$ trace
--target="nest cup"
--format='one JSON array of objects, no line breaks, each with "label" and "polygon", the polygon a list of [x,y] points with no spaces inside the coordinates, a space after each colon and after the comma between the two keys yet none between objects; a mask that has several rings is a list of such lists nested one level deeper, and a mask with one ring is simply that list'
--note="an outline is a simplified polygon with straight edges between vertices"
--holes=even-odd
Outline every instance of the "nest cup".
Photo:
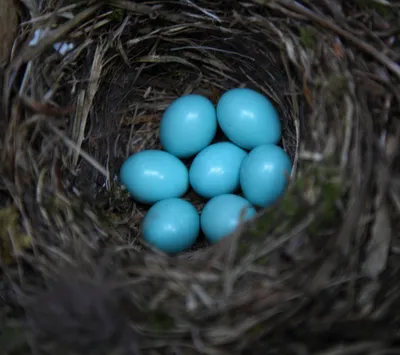
[{"label": "nest cup", "polygon": [[[6,319],[20,320],[20,331],[28,320],[29,337],[21,336],[20,346],[44,349],[49,354],[111,353],[136,354],[270,354],[327,353],[338,343],[350,349],[380,350],[386,345],[371,345],[383,332],[367,332],[381,327],[370,314],[379,291],[382,301],[397,293],[374,282],[386,268],[397,275],[389,256],[390,228],[398,223],[396,204],[384,199],[381,180],[372,173],[372,154],[387,159],[375,163],[388,171],[397,151],[394,147],[396,126],[388,116],[399,117],[394,105],[396,95],[389,84],[366,85],[378,77],[364,71],[379,67],[391,81],[396,75],[375,52],[366,60],[362,53],[368,46],[362,37],[348,50],[338,42],[337,33],[328,21],[332,9],[326,4],[315,4],[307,10],[293,1],[159,1],[150,3],[121,1],[75,3],[44,1],[39,9],[25,1],[19,12],[24,16],[9,64],[4,71],[2,137],[1,141],[0,238],[0,262],[6,276],[1,282],[7,290],[0,295],[8,304]],[[118,179],[120,167],[130,155],[145,149],[161,149],[158,133],[161,116],[171,102],[184,94],[201,94],[216,104],[224,91],[245,86],[266,95],[277,109],[283,126],[280,143],[294,163],[290,188],[283,198],[220,243],[211,246],[200,240],[192,250],[175,256],[166,255],[140,243],[140,226],[148,207],[135,203]],[[349,5],[347,16],[355,16],[347,28],[370,28],[353,24],[366,19]],[[201,210],[205,201],[190,192],[184,197]],[[354,331],[353,319],[369,321],[364,333]],[[33,46],[30,42],[36,29],[46,29],[44,37]],[[378,262],[372,251],[377,240],[385,239]],[[61,54],[60,43],[73,50]],[[379,212],[383,202],[387,203],[384,217]],[[347,305],[355,306],[347,319]]]},{"label": "nest cup", "polygon": [[[264,94],[271,100],[279,113],[282,124],[282,139],[278,144],[286,150],[294,163],[299,132],[296,132],[293,112],[299,112],[299,108],[292,110],[293,101],[290,92],[290,83],[284,66],[279,57],[279,47],[263,34],[243,32],[243,26],[222,30],[218,28],[199,28],[190,24],[172,24],[160,21],[158,23],[165,26],[155,31],[128,23],[122,34],[137,33],[138,39],[119,39],[127,42],[126,56],[127,64],[119,55],[111,59],[107,66],[110,72],[98,81],[98,88],[87,123],[91,128],[82,147],[103,166],[107,166],[108,175],[101,174],[96,168],[84,161],[79,162],[76,184],[81,191],[89,192],[106,214],[112,213],[127,221],[120,227],[128,227],[131,231],[130,239],[133,240],[140,235],[140,223],[148,207],[134,202],[124,191],[118,178],[120,166],[132,154],[147,149],[162,149],[159,140],[159,127],[162,114],[172,101],[183,95],[190,94],[199,94],[208,98],[216,105],[220,96],[229,89],[237,87],[248,87]],[[183,198],[191,202],[201,211],[205,201],[190,190]],[[208,245],[204,238],[200,237],[193,249]],[[213,142],[217,142],[226,139],[220,130]],[[116,201],[114,197],[119,197],[123,193],[125,201]],[[183,160],[189,167],[193,158]]]},{"label": "nest cup", "polygon": [[[249,87],[267,96],[278,110],[282,125],[282,139],[279,144],[286,150],[294,163],[299,132],[295,130],[294,116],[298,115],[299,107],[292,109],[294,93],[290,93],[290,82],[283,62],[280,57],[279,43],[273,41],[261,31],[250,32],[241,24],[229,28],[209,26],[215,21],[211,18],[201,25],[164,19],[160,13],[156,19],[139,14],[136,21],[130,20],[120,26],[120,32],[114,42],[89,46],[86,68],[81,67],[82,73],[88,79],[75,85],[76,94],[81,93],[81,100],[65,134],[100,165],[102,169],[80,157],[76,150],[70,150],[67,154],[69,162],[68,168],[74,175],[71,185],[95,205],[105,221],[115,223],[113,230],[122,230],[130,242],[135,242],[140,233],[140,223],[149,207],[134,203],[121,185],[118,178],[120,166],[130,155],[145,149],[161,149],[158,133],[161,116],[170,103],[175,99],[186,94],[199,94],[209,98],[215,105],[223,92],[236,87]],[[190,191],[184,198],[192,202],[200,212],[205,202]],[[208,245],[204,238],[200,238],[193,249]],[[124,14],[123,10],[112,10],[119,16]],[[165,5],[166,11],[173,11],[174,7]],[[220,131],[215,141],[223,139]],[[191,160],[186,160],[188,167]]]}]

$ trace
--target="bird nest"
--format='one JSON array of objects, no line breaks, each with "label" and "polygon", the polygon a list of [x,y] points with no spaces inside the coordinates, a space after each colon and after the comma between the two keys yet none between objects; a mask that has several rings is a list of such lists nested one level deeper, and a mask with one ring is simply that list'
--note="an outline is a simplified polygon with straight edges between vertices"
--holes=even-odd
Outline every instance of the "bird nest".
[{"label": "bird nest", "polygon": [[[398,352],[399,257],[400,172],[395,163],[399,161],[399,68],[398,7],[389,1],[302,1],[276,0],[212,1],[25,1],[3,13],[9,22],[17,10],[20,23],[9,51],[8,63],[2,70],[2,95],[0,195],[0,280],[1,318],[0,349],[7,354],[357,354],[386,354]],[[139,225],[147,209],[135,203],[117,179],[120,166],[129,155],[140,150],[159,147],[158,127],[163,110],[176,98],[187,93],[200,93],[215,102],[225,91],[235,87],[250,87],[268,96],[279,110],[283,130],[281,144],[295,162],[290,187],[282,199],[219,243],[212,246],[200,241],[193,250],[173,256],[165,255],[141,242]],[[201,208],[203,202],[190,195],[184,196]]]}]

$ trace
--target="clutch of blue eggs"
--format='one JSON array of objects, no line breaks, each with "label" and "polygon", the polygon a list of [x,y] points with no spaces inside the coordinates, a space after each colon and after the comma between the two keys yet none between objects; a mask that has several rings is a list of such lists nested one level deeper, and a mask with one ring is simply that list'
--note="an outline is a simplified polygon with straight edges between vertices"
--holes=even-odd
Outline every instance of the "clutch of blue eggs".
[{"label": "clutch of blue eggs", "polygon": [[[143,239],[149,244],[165,253],[178,253],[189,249],[196,243],[201,231],[211,243],[216,243],[233,233],[241,222],[247,221],[256,215],[256,208],[264,208],[273,204],[285,193],[292,168],[291,158],[278,144],[281,138],[281,124],[277,111],[268,98],[256,91],[246,88],[236,88],[223,93],[216,106],[204,96],[193,94],[182,96],[171,103],[165,111],[161,119],[159,133],[162,150],[145,150],[132,155],[125,161],[120,170],[120,181],[136,202],[151,205],[142,222],[141,230]],[[207,201],[200,215],[193,204],[182,198],[190,188],[199,196]],[[227,141],[213,143],[219,126]],[[188,158],[193,159],[188,168],[182,160]],[[243,197],[237,193],[241,190]]]}]

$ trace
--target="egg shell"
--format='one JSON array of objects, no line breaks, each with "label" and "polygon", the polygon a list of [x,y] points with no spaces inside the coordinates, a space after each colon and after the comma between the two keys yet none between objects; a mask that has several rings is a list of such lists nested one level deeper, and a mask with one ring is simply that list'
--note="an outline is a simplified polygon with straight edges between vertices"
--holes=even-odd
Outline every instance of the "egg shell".
[{"label": "egg shell", "polygon": [[151,245],[167,253],[177,253],[189,248],[195,243],[200,231],[200,218],[198,212],[192,204],[182,199],[176,198],[171,198],[160,201],[153,205],[146,214],[142,223],[142,231],[143,239]]},{"label": "egg shell", "polygon": [[235,88],[224,93],[219,100],[216,109],[218,122],[225,135],[235,144],[245,149],[250,150],[259,145],[271,143],[275,144],[278,143],[281,137],[281,123],[277,111],[269,99],[263,95],[253,90],[246,88]]},{"label": "egg shell", "polygon": [[190,184],[195,192],[199,195],[205,198],[211,198],[218,195],[234,192],[239,186],[239,179],[240,167],[244,158],[246,157],[247,152],[230,142],[219,142],[211,145],[202,150],[194,159],[189,170],[189,178]]},{"label": "egg shell", "polygon": [[131,156],[125,161],[120,170],[120,181],[136,201],[147,204],[152,204],[163,199],[182,196],[187,191],[189,186],[188,169],[178,158],[164,151],[158,150],[144,150]]},{"label": "egg shell", "polygon": [[210,100],[203,96],[195,94],[191,94],[179,98],[172,102],[165,111],[162,117],[160,125],[160,141],[163,148],[168,152],[180,158],[187,158],[194,155],[210,144],[216,134],[217,128],[216,109]]},{"label": "egg shell", "polygon": [[215,244],[225,237],[231,234],[236,229],[240,222],[241,213],[244,208],[247,208],[246,212],[244,216],[244,222],[252,218],[256,215],[256,211],[246,199],[240,196],[232,194],[224,194],[212,198],[204,207],[200,218],[201,228],[204,234],[209,241]]},{"label": "egg shell", "polygon": [[292,165],[291,159],[283,149],[276,145],[269,144],[259,146],[253,149],[246,157],[241,165],[240,174],[240,184],[244,195],[247,200],[255,206],[266,207],[272,204],[282,196],[288,184],[288,179],[291,173]]}]

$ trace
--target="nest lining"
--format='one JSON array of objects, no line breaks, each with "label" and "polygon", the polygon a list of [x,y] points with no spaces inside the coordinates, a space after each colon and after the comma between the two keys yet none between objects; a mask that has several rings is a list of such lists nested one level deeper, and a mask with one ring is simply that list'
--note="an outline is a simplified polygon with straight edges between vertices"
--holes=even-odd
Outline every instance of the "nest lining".
[{"label": "nest lining", "polygon": [[[308,9],[292,1],[206,2],[175,2],[135,3],[114,0],[106,4],[97,2],[68,4],[43,2],[41,8],[25,5],[26,17],[37,19],[20,27],[19,48],[7,68],[3,94],[4,128],[2,141],[1,189],[4,196],[1,214],[1,258],[6,289],[18,291],[7,296],[6,318],[19,318],[20,333],[27,322],[28,339],[19,351],[40,350],[49,353],[110,353],[119,349],[125,353],[202,354],[263,353],[331,353],[340,344],[350,355],[394,348],[398,336],[385,325],[399,322],[390,310],[398,300],[395,286],[383,278],[396,279],[396,234],[399,201],[394,164],[397,158],[398,74],[392,60],[397,49],[388,29],[371,45],[366,25],[376,31],[377,23],[390,25],[398,19],[396,13],[352,3],[334,12],[329,4],[312,4]],[[296,163],[296,179],[283,199],[222,243],[172,258],[143,247],[136,239],[145,209],[134,204],[115,177],[126,156],[143,149],[158,148],[157,128],[162,113],[172,100],[186,93],[199,93],[216,101],[225,90],[242,85],[256,89],[270,97],[279,109],[283,124],[282,144]],[[32,31],[33,27],[51,26],[51,34],[33,48],[27,45],[26,31]],[[75,43],[75,50],[62,57],[50,48],[61,40]],[[333,12],[337,19],[346,16],[346,27],[332,21]],[[386,42],[384,55],[373,51]]]}]

